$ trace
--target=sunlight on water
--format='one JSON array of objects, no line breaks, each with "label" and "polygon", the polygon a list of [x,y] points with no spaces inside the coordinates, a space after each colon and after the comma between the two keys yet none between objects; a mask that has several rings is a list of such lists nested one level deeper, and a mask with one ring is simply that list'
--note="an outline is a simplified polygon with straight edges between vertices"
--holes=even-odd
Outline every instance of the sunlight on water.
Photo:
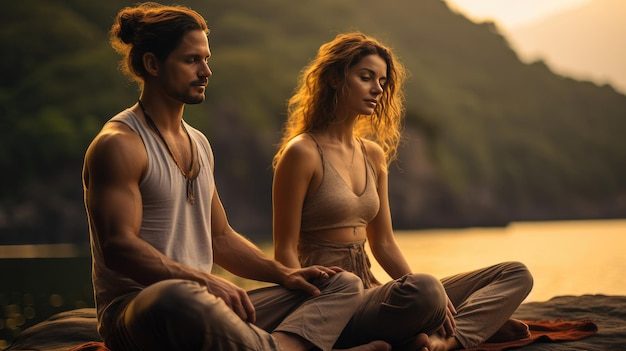
[{"label": "sunlight on water", "polygon": [[[457,273],[482,267],[503,261],[514,260],[523,262],[530,268],[535,280],[534,288],[526,301],[545,301],[555,296],[591,294],[626,295],[626,280],[623,275],[626,270],[626,260],[623,252],[626,247],[626,220],[604,220],[600,221],[532,222],[514,223],[504,228],[478,228],[443,230],[398,231],[395,238],[414,271],[430,273],[440,278]],[[372,258],[373,271],[380,280],[388,280],[388,276]]]},{"label": "sunlight on water", "polygon": [[67,258],[76,257],[84,253],[74,244],[48,244],[46,245],[0,245],[0,259],[21,258]]}]

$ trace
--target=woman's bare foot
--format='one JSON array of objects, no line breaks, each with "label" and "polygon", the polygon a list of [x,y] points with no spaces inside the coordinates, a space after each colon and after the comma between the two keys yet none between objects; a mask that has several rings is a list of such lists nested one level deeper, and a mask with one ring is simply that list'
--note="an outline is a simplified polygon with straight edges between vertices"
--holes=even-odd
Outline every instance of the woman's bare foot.
[{"label": "woman's bare foot", "polygon": [[500,343],[517,340],[525,339],[531,337],[529,330],[528,325],[518,320],[514,319],[508,319],[504,324],[497,332],[486,341],[488,343]]},{"label": "woman's bare foot", "polygon": [[430,347],[427,351],[443,351],[456,350],[461,348],[461,346],[457,340],[457,339],[453,337],[445,338],[437,334],[434,334],[429,337]]},{"label": "woman's bare foot", "polygon": [[347,349],[342,349],[342,351],[390,351],[391,349],[391,345],[383,341],[377,340],[378,341],[373,341],[367,344],[362,345]]},{"label": "woman's bare foot", "polygon": [[417,351],[430,351],[432,350],[432,346],[427,334],[421,333],[416,336],[415,341],[415,346],[413,349]]},{"label": "woman's bare foot", "polygon": [[428,335],[424,333],[417,334],[413,339],[405,343],[398,345],[394,345],[392,348],[393,351],[428,351],[432,350],[430,342]]}]

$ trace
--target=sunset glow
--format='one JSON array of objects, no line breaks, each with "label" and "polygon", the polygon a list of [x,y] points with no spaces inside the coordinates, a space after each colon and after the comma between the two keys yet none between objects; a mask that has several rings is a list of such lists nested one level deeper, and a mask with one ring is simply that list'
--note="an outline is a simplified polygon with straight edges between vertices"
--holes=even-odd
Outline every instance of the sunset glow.
[{"label": "sunset glow", "polygon": [[564,10],[582,5],[592,0],[446,0],[449,6],[456,11],[464,14],[471,19],[478,22],[487,20],[491,20],[499,23],[508,28],[529,23],[542,18]]}]

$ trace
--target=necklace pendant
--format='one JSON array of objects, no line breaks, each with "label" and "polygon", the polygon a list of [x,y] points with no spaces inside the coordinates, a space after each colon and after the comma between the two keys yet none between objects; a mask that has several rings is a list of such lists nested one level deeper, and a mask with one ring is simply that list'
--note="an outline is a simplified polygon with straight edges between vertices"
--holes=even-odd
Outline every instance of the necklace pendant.
[{"label": "necklace pendant", "polygon": [[191,153],[191,159],[188,173],[183,168],[173,153],[164,137],[151,117],[146,110],[141,100],[137,101],[143,113],[148,124],[158,136],[161,141],[167,150],[172,159],[182,174],[186,179],[186,193],[189,203],[193,205],[195,202],[195,196],[193,186],[193,182],[198,174],[192,179],[192,175],[194,167],[195,157],[193,140],[181,118],[181,126],[187,136]]},{"label": "necklace pendant", "polygon": [[186,186],[187,190],[187,198],[190,204],[193,205],[195,204],[195,196],[193,186],[193,180],[189,178],[187,178]]},{"label": "necklace pendant", "polygon": [[353,235],[356,236],[357,234],[357,227],[354,227],[353,230]]}]

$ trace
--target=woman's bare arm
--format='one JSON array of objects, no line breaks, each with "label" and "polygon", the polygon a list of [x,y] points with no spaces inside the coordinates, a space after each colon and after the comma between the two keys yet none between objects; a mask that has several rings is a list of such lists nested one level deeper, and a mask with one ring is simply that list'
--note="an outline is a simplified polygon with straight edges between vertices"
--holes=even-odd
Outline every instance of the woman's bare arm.
[{"label": "woman's bare arm", "polygon": [[366,144],[368,155],[377,175],[377,189],[380,201],[380,206],[378,214],[367,226],[367,235],[369,244],[373,255],[382,268],[394,279],[399,278],[408,273],[413,273],[397,244],[394,237],[388,194],[388,174],[385,165],[384,155],[382,149],[376,144],[372,142],[367,142]]},{"label": "woman's bare arm", "polygon": [[311,160],[318,158],[317,150],[312,141],[300,137],[293,140],[285,150],[275,169],[273,184],[273,232],[274,254],[276,259],[288,267],[300,267],[297,249],[301,226],[301,222],[304,199],[310,187],[316,165]]}]

